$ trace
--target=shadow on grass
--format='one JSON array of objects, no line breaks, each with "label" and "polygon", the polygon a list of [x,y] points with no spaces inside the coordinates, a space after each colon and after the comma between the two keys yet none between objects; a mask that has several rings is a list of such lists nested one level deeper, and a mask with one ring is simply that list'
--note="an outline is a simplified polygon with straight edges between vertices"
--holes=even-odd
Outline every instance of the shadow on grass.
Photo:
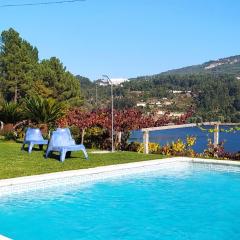
[{"label": "shadow on grass", "polygon": [[[44,152],[46,151],[38,147],[35,147],[31,150],[34,151],[38,151],[36,152],[44,151]],[[24,147],[24,149],[21,148],[19,149],[25,152],[28,152],[28,147]]]},{"label": "shadow on grass", "polygon": [[[58,154],[55,152],[51,152],[48,157],[48,158],[45,157],[45,152],[43,156],[43,157],[47,159],[53,159],[60,161],[60,154]],[[80,156],[73,156],[72,157],[71,152],[67,152],[65,159],[65,160],[70,159],[85,159],[84,157]]]}]

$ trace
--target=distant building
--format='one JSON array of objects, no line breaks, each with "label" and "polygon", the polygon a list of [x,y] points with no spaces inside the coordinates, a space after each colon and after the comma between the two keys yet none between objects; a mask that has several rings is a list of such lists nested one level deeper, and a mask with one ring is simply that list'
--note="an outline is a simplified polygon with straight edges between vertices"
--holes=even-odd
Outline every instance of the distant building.
[{"label": "distant building", "polygon": [[175,117],[179,117],[185,114],[182,112],[170,112],[170,114],[168,115]]},{"label": "distant building", "polygon": [[146,103],[144,102],[138,102],[137,105],[137,107],[146,107]]},{"label": "distant building", "polygon": [[165,111],[160,110],[155,113],[158,115],[164,115],[165,113]]},{"label": "distant building", "polygon": [[[128,81],[128,79],[126,78],[111,78],[110,80],[112,81],[113,85],[119,85],[123,83],[124,82]],[[108,82],[102,79],[100,79],[96,81],[97,84],[101,86],[105,86],[109,83]]]},{"label": "distant building", "polygon": [[175,94],[180,94],[184,92],[184,91],[177,90],[173,90],[172,93]]},{"label": "distant building", "polygon": [[[179,117],[185,114],[182,112],[171,112],[170,111],[169,116],[175,117]],[[162,110],[158,110],[157,112],[156,110],[156,115],[162,116],[163,115],[167,113],[167,112]]]},{"label": "distant building", "polygon": [[191,93],[191,91],[187,91],[177,90],[171,90],[168,92],[172,92],[174,94],[180,94],[187,93]]},{"label": "distant building", "polygon": [[142,91],[131,91],[131,94],[135,94],[135,95],[139,96],[144,92]]},{"label": "distant building", "polygon": [[166,101],[162,104],[166,106],[172,105],[173,102],[169,101]]},{"label": "distant building", "polygon": [[128,79],[126,78],[111,78],[111,82],[112,81],[114,85],[119,85],[123,83],[124,82],[128,81]]},{"label": "distant building", "polygon": [[155,101],[150,101],[149,100],[148,105],[154,106],[152,105],[155,105]]}]

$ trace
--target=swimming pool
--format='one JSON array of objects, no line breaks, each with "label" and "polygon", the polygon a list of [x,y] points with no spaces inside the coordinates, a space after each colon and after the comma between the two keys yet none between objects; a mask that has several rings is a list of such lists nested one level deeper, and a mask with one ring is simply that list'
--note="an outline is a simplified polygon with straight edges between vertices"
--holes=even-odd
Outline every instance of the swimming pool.
[{"label": "swimming pool", "polygon": [[0,233],[14,239],[69,239],[127,239],[169,239],[173,240],[190,239],[240,239],[240,172],[239,167],[194,163],[179,163],[177,167],[168,167],[149,172],[116,177],[84,184],[50,188],[5,197],[0,199]]}]

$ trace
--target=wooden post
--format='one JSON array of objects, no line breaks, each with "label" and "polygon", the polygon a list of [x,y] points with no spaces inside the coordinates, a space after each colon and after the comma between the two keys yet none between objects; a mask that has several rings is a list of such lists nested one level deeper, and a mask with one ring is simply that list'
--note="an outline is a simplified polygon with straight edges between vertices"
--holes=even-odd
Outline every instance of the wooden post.
[{"label": "wooden post", "polygon": [[215,124],[214,127],[214,147],[217,147],[219,143],[219,124]]},{"label": "wooden post", "polygon": [[149,140],[149,131],[144,131],[143,136],[144,151],[145,154],[149,154],[149,150],[148,146]]}]

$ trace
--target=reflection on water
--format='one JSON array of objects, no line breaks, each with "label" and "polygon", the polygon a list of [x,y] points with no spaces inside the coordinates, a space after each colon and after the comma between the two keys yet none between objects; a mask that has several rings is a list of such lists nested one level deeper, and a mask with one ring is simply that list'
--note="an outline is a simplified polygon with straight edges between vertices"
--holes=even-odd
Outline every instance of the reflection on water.
[{"label": "reflection on water", "polygon": [[[150,142],[155,142],[161,144],[159,145],[163,145],[170,142],[175,141],[179,138],[183,139],[184,140],[188,136],[196,136],[197,140],[196,145],[192,148],[199,153],[204,151],[203,150],[207,148],[207,143],[208,139],[212,139],[213,141],[213,133],[204,132],[197,127],[193,127],[191,128],[184,128],[167,130],[157,131],[150,132]],[[236,132],[227,133],[223,132],[220,132],[220,142],[223,141],[225,142],[224,147],[225,145],[225,150],[231,152],[236,152],[240,151],[240,131],[236,131]],[[140,131],[133,131],[131,134],[129,141],[133,141],[142,142],[143,137],[143,133]],[[229,129],[228,128],[230,127],[225,126],[221,126],[221,128]],[[210,128],[212,127],[207,127]]]}]

